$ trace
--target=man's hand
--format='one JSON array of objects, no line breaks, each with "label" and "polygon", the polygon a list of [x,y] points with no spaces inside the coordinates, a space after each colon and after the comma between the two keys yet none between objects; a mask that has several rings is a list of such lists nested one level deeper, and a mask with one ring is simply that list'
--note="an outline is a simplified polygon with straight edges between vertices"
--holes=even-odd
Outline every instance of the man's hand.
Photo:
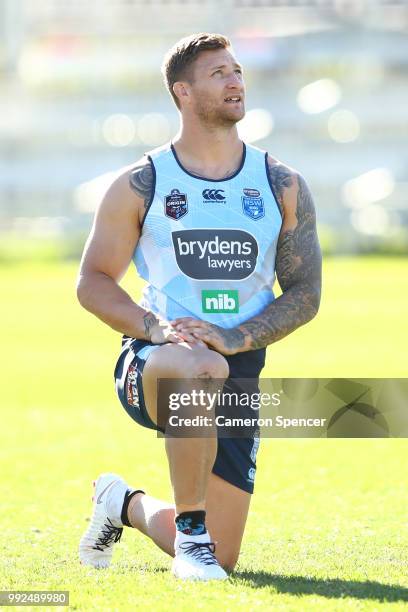
[{"label": "man's hand", "polygon": [[154,344],[177,343],[182,343],[186,342],[193,345],[206,346],[205,342],[195,337],[190,333],[187,332],[183,333],[179,333],[171,323],[165,320],[157,318],[153,313],[147,312],[143,318],[144,322],[146,339],[147,339]]},{"label": "man's hand", "polygon": [[224,355],[230,355],[247,350],[251,347],[246,346],[246,336],[238,327],[226,329],[211,323],[190,317],[182,317],[170,322],[177,334],[178,333],[187,339],[187,336],[194,338],[197,341],[203,342],[209,347]]}]

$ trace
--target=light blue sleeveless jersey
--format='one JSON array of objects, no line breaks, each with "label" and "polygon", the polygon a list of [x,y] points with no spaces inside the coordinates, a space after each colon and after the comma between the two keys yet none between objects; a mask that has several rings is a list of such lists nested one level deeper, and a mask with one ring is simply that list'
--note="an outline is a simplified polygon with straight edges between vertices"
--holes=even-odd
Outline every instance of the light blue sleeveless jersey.
[{"label": "light blue sleeveless jersey", "polygon": [[206,179],[192,174],[183,168],[171,143],[150,152],[148,156],[152,164],[155,178],[153,193],[145,217],[140,238],[133,257],[139,275],[148,282],[144,290],[141,306],[168,320],[184,316],[206,320],[226,328],[231,328],[256,315],[274,300],[273,287],[275,276],[275,262],[277,243],[282,221],[281,215],[269,181],[267,166],[267,153],[244,143],[242,163],[234,176],[220,180]]}]

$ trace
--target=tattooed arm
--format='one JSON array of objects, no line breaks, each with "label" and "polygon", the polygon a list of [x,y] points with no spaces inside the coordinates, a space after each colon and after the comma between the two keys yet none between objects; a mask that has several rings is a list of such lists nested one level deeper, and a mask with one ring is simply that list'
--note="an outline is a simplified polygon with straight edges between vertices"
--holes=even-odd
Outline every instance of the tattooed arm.
[{"label": "tattooed arm", "polygon": [[310,191],[303,177],[275,160],[269,159],[269,172],[271,183],[283,216],[283,222],[277,246],[276,267],[276,274],[283,293],[262,312],[257,316],[240,325],[239,329],[245,336],[244,346],[253,349],[264,347],[286,336],[312,319],[318,313],[321,290],[321,254],[317,235],[315,211]]},{"label": "tattooed arm", "polygon": [[136,304],[118,283],[128,267],[139,238],[141,224],[150,199],[153,186],[153,174],[150,162],[144,158],[133,169],[125,169],[107,191],[97,211],[92,230],[85,247],[81,263],[77,287],[77,293],[80,304],[114,329],[132,337],[146,339],[158,344],[166,342],[178,342],[183,341],[167,321],[159,321],[154,314],[145,310]]},{"label": "tattooed arm", "polygon": [[235,328],[228,329],[203,321],[198,321],[190,318],[178,319],[172,323],[180,333],[189,332],[203,340],[212,348],[226,355],[264,347],[286,336],[315,316],[319,308],[321,284],[321,255],[317,236],[314,206],[310,192],[302,176],[271,158],[268,163],[270,179],[283,219],[282,226],[277,246],[276,267],[277,277],[283,293],[259,314]]},{"label": "tattooed arm", "polygon": [[152,166],[149,160],[144,157],[129,174],[129,186],[140,199],[143,200],[143,209],[144,207],[143,217],[151,199],[154,179]]}]

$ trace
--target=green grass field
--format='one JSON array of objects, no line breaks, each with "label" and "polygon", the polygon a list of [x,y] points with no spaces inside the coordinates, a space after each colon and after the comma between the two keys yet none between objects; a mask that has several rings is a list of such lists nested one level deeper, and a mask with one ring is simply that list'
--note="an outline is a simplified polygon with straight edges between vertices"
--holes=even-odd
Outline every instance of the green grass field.
[{"label": "green grass field", "polygon": [[[77,544],[91,511],[91,481],[100,471],[115,470],[153,495],[171,497],[162,443],[152,432],[138,428],[123,411],[114,395],[112,372],[120,342],[120,337],[80,308],[75,300],[75,264],[33,264],[2,266],[1,469],[2,479],[0,589],[69,589],[72,610],[194,609],[239,610],[398,610],[408,606],[407,440],[264,440],[259,453],[257,482],[239,566],[227,584],[181,584],[169,575],[170,560],[139,533],[127,531],[117,549],[111,570],[99,571],[80,567],[77,557]],[[264,376],[375,377],[407,377],[408,263],[404,259],[327,259],[321,313],[312,323],[269,349]],[[130,273],[124,284],[136,297],[141,287]]]}]

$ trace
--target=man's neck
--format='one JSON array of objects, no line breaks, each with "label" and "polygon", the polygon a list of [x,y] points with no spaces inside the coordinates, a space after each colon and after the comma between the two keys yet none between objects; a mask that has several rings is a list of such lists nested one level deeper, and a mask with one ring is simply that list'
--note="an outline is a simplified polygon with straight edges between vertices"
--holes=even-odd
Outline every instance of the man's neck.
[{"label": "man's neck", "polygon": [[238,135],[236,125],[226,128],[208,128],[195,123],[194,127],[182,125],[179,132],[173,141],[176,152],[183,166],[188,170],[196,174],[205,176],[209,178],[223,178],[231,174],[238,168],[242,159],[243,149],[243,144]]}]

